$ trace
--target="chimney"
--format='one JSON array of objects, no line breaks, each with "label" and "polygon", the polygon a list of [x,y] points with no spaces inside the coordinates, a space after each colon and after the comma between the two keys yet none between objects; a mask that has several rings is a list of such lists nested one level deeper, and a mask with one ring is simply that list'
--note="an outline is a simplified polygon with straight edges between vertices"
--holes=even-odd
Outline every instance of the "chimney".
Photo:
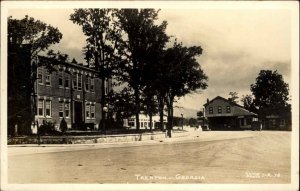
[{"label": "chimney", "polygon": [[207,97],[207,105],[209,103],[209,99]]}]

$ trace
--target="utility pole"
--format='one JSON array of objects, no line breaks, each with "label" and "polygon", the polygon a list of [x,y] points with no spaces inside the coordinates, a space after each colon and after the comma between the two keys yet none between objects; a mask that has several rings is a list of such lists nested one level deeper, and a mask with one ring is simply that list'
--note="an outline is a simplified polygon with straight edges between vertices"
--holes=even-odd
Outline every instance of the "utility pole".
[{"label": "utility pole", "polygon": [[182,131],[183,129],[183,114],[181,112],[182,122]]}]

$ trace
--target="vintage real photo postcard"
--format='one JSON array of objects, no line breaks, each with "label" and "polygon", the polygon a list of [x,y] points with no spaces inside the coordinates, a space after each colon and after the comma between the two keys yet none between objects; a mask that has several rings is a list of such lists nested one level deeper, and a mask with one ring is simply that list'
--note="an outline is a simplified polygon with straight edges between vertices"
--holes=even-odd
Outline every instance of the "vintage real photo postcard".
[{"label": "vintage real photo postcard", "polygon": [[186,1],[21,1],[2,1],[1,9],[1,190],[295,190],[299,190],[299,4],[295,1]]}]

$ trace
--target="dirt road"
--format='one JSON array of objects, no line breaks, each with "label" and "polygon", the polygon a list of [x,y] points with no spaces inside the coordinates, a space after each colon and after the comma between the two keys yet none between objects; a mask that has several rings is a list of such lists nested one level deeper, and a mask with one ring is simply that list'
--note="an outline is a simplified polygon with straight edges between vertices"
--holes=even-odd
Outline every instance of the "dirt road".
[{"label": "dirt road", "polygon": [[291,136],[290,132],[262,132],[243,131],[239,132],[202,132],[199,136],[192,139],[178,141],[166,143],[142,144],[139,146],[125,146],[99,147],[72,150],[67,148],[58,152],[52,149],[51,152],[14,154],[8,148],[8,179],[9,183],[290,183],[291,163],[290,165],[291,155]]}]

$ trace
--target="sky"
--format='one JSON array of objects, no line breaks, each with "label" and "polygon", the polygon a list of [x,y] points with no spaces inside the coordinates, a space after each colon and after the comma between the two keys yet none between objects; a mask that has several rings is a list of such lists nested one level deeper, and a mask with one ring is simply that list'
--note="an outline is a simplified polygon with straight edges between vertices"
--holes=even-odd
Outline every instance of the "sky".
[{"label": "sky", "polygon": [[[291,14],[289,10],[283,9],[205,9],[201,8],[185,9],[172,9],[164,8],[160,10],[158,23],[164,20],[168,21],[167,34],[175,37],[186,46],[201,46],[203,49],[203,53],[197,60],[208,77],[208,88],[186,96],[179,99],[175,105],[179,107],[190,108],[196,110],[201,110],[207,99],[212,99],[217,96],[221,96],[225,98],[229,98],[229,92],[237,92],[240,99],[242,95],[251,94],[249,85],[254,84],[260,70],[276,70],[283,75],[284,81],[289,84],[291,83]],[[72,9],[10,9],[8,14],[18,19],[24,18],[26,14],[58,28],[64,36],[60,43],[51,47],[66,54],[80,62],[85,63],[82,53],[82,47],[85,46],[85,37],[81,30],[80,26],[73,24],[69,19]]]}]

